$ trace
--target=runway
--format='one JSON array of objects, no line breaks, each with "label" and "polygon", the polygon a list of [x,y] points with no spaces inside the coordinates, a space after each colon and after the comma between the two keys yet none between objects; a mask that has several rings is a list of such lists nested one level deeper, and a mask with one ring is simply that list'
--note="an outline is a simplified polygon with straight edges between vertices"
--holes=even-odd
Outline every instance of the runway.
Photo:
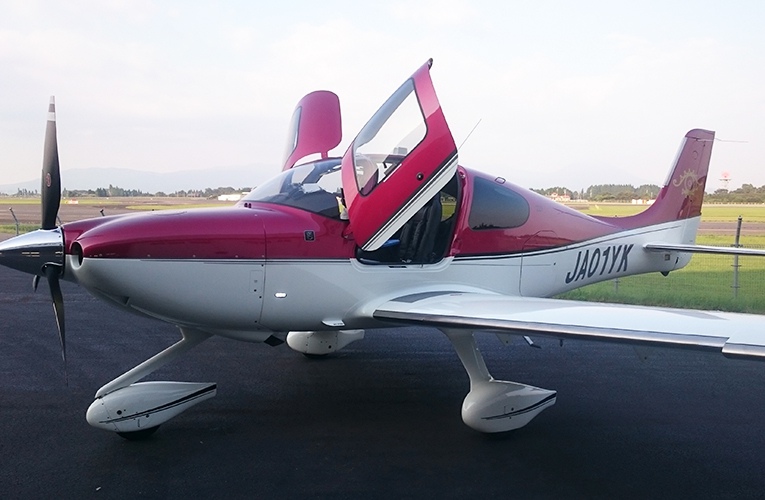
[{"label": "runway", "polygon": [[213,338],[154,375],[156,379],[218,382],[218,395],[166,423],[148,442],[131,442],[87,425],[83,415],[98,387],[177,340],[179,336],[171,326],[121,312],[94,299],[77,286],[63,282],[67,318],[69,386],[65,384],[55,324],[45,284],[33,295],[29,276],[0,267],[0,498],[356,498],[491,497],[514,498],[761,498],[765,493],[765,363],[729,360],[717,354],[655,350],[642,362],[631,347],[592,343],[536,339],[543,349],[531,349],[521,340],[508,349],[489,333],[478,338],[494,376],[558,390],[558,402],[524,428],[504,436],[484,436],[463,425],[459,408],[468,388],[467,378],[447,339],[434,329],[404,328],[376,331],[329,359],[310,360],[288,349]]},{"label": "runway", "polygon": [[[737,229],[737,222],[701,222],[699,229],[699,234],[728,235],[732,237],[735,236]],[[765,223],[745,221],[742,225],[741,230],[741,235],[743,236],[760,235],[765,234]]]}]

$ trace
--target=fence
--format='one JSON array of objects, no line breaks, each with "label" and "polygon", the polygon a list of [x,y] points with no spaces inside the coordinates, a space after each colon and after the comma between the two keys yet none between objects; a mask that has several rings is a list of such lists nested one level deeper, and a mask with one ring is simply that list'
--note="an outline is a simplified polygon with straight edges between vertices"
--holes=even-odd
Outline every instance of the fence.
[{"label": "fence", "polygon": [[[692,257],[690,264],[681,270],[672,272],[666,277],[658,273],[626,277],[592,285],[561,295],[561,298],[689,308],[732,311],[765,314],[765,257],[697,254]],[[746,248],[756,248],[765,249],[765,245],[745,245]]]}]

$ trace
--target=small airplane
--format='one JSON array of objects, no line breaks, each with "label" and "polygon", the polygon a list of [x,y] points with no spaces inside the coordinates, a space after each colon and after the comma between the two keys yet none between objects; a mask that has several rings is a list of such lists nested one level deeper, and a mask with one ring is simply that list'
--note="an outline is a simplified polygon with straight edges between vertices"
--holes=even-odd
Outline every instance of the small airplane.
[{"label": "small airplane", "polygon": [[341,142],[341,116],[338,96],[328,91],[312,92],[299,101],[291,121],[283,171],[232,207],[153,212],[103,217],[55,225],[61,197],[54,99],[49,106],[43,165],[41,229],[0,243],[0,264],[34,275],[34,288],[42,277],[49,283],[65,365],[66,361],[64,304],[59,280],[73,281],[114,306],[178,326],[181,340],[98,389],[86,417],[90,424],[134,440],[147,437],[170,418],[217,393],[215,383],[145,382],[141,379],[213,335],[273,345],[284,344],[307,356],[325,356],[363,338],[365,330],[396,325],[426,325],[438,328],[450,339],[470,379],[470,389],[461,408],[463,421],[478,432],[502,432],[520,428],[557,401],[555,391],[492,378],[474,339],[474,331],[495,332],[501,340],[541,336],[708,349],[731,357],[760,358],[765,356],[765,316],[566,301],[547,297],[599,281],[648,272],[668,273],[686,266],[694,252],[763,255],[762,251],[694,245],[715,132],[697,129],[686,134],[673,167],[654,204],[638,215],[617,218],[588,216],[504,180],[458,165],[458,151],[433,88],[430,59],[397,89],[364,126],[341,158],[328,155]]}]

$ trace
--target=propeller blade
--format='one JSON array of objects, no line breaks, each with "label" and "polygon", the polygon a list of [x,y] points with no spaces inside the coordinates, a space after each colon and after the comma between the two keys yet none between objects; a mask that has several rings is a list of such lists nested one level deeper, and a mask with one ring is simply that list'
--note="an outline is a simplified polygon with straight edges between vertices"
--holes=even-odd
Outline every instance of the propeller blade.
[{"label": "propeller blade", "polygon": [[35,275],[33,278],[33,291],[36,292],[39,284],[40,278],[40,276],[39,275]]},{"label": "propeller blade", "polygon": [[51,294],[54,312],[55,313],[59,336],[61,344],[62,353],[62,357],[66,371],[66,356],[65,327],[64,304],[59,279],[60,267],[53,265],[47,265],[44,270],[49,286]]},{"label": "propeller blade", "polygon": [[51,96],[48,112],[48,116],[46,128],[42,174],[41,194],[42,200],[42,229],[54,229],[56,226],[56,219],[60,205],[61,191],[60,173],[56,133],[55,98]]}]

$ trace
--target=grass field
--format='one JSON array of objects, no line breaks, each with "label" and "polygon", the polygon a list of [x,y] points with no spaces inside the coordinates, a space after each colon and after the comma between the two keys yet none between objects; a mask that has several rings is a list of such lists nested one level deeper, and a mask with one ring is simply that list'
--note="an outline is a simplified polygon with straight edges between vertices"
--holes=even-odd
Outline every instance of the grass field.
[{"label": "grass field", "polygon": [[[705,204],[702,209],[702,222],[734,222],[740,215],[746,222],[765,222],[765,205],[727,205]],[[608,203],[604,204],[591,203],[587,204],[571,204],[570,206],[579,210],[583,213],[590,215],[605,216],[627,216],[636,214],[646,209],[646,205],[639,205]]]},{"label": "grass field", "polygon": [[[0,233],[15,234],[17,229],[15,224],[4,224],[0,226]],[[27,224],[19,224],[19,232],[24,233],[39,229],[39,225]]]},{"label": "grass field", "polygon": [[[591,285],[557,296],[565,299],[622,303],[715,310],[719,310],[765,314],[765,257],[738,257],[739,270],[737,298],[734,296],[733,273],[734,258],[728,255],[694,255],[689,265],[664,277],[660,273],[632,276]],[[709,235],[699,235],[696,243],[719,246],[729,246],[732,242],[731,236]],[[765,249],[765,235],[743,235],[740,242],[747,247]]]}]

